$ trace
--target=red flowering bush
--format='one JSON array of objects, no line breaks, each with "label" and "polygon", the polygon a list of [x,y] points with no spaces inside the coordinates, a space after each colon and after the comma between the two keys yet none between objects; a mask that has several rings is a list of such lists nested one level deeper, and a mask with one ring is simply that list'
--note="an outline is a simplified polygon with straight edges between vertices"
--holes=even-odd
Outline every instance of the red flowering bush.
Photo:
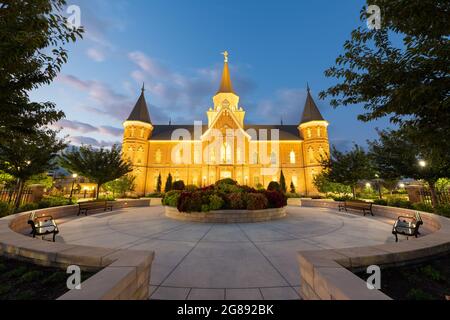
[{"label": "red flowering bush", "polygon": [[260,193],[248,193],[246,199],[247,197],[247,210],[259,210],[266,209],[268,205],[268,201],[264,194]]},{"label": "red flowering bush", "polygon": [[287,206],[287,198],[282,192],[276,191],[265,191],[264,194],[268,201],[268,207],[271,208],[281,208]]}]

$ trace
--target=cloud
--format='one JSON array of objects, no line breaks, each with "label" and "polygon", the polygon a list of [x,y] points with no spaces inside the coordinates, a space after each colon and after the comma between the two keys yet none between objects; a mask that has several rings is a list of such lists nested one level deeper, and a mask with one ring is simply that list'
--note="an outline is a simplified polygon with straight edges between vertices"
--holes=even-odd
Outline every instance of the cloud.
[{"label": "cloud", "polygon": [[76,146],[85,145],[90,145],[94,147],[111,147],[116,144],[116,145],[120,145],[121,143],[117,141],[118,142],[106,141],[98,141],[98,140],[91,137],[81,136],[70,136],[69,139],[71,144]]},{"label": "cloud", "polygon": [[60,128],[86,134],[87,133],[95,133],[104,134],[116,137],[121,137],[123,134],[123,129],[110,126],[94,126],[87,123],[65,119],[64,119],[57,122],[53,127]]},{"label": "cloud", "polygon": [[256,122],[269,124],[278,123],[282,118],[284,124],[298,124],[302,113],[307,93],[305,88],[286,88],[277,90],[274,95],[274,98],[270,99],[262,99],[261,101],[254,103],[247,104],[247,114],[250,115],[254,123]]},{"label": "cloud", "polygon": [[105,56],[103,52],[99,49],[95,48],[89,48],[86,52],[89,58],[96,62],[102,62],[105,60]]},{"label": "cloud", "polygon": [[90,104],[82,107],[87,111],[93,112],[98,114],[105,115],[117,120],[122,121],[127,118],[135,102],[128,97],[115,91],[104,83],[97,81],[85,81],[71,75],[60,74],[56,80],[59,81],[83,92],[87,93]]},{"label": "cloud", "polygon": [[[166,115],[165,119],[157,119],[166,121],[169,117],[176,122],[191,122],[203,117],[205,112],[211,104],[211,99],[219,86],[221,74],[221,66],[193,70],[188,74],[183,74],[175,72],[157,60],[139,51],[129,52],[128,57],[135,65],[136,69],[131,72],[131,77],[139,84],[145,82],[147,92],[150,99],[156,103],[156,109],[151,109],[151,114],[162,115]],[[241,95],[246,95],[255,88],[254,83],[250,80],[239,75],[235,67],[232,67],[232,78],[236,91]]]}]

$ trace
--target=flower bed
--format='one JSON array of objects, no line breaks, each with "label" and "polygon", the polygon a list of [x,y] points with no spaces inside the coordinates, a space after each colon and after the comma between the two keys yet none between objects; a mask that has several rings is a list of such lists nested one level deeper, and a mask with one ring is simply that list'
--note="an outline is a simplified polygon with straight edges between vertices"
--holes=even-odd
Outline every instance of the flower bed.
[{"label": "flower bed", "polygon": [[177,190],[171,191],[165,194],[162,202],[165,206],[177,208],[179,212],[189,213],[196,212],[207,212],[221,210],[259,210],[284,208],[287,204],[287,198],[282,192],[276,191],[257,190],[246,186],[240,186],[234,181],[230,179],[219,180],[215,185],[213,185],[195,190],[185,190],[181,191]]}]

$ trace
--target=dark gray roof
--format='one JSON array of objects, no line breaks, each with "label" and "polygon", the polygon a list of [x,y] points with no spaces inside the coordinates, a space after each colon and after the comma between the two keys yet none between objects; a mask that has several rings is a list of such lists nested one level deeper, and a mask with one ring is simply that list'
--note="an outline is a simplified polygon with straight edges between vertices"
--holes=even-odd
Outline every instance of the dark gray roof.
[{"label": "dark gray roof", "polygon": [[127,120],[130,121],[138,121],[152,124],[151,123],[150,115],[149,114],[147,105],[144,94],[144,90],[143,88],[140,96],[136,104]]},{"label": "dark gray roof", "polygon": [[[267,139],[271,140],[271,129],[279,129],[279,140],[302,140],[299,135],[298,127],[295,125],[245,125],[244,130],[255,129],[259,140],[263,140],[265,138],[263,136],[259,137],[259,129],[267,129]],[[160,140],[171,140],[173,132],[178,129],[186,129],[190,134],[193,139],[194,137],[194,125],[154,125],[153,134],[152,132],[151,140],[157,141]],[[208,130],[208,126],[203,124],[202,130],[202,134]]]},{"label": "dark gray roof", "polygon": [[313,121],[320,121],[324,120],[314,100],[311,95],[309,87],[308,88],[307,98],[306,100],[304,109],[303,114],[301,120],[301,124]]}]

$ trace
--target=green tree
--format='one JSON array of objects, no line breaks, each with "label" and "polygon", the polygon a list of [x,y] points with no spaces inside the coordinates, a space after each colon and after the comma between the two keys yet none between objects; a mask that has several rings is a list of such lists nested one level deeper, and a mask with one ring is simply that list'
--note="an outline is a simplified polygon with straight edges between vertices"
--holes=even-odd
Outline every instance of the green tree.
[{"label": "green tree", "polygon": [[[382,8],[382,30],[370,30],[364,26],[353,31],[351,39],[344,44],[345,52],[337,58],[336,65],[326,70],[326,76],[338,78],[339,83],[320,94],[321,98],[332,96],[332,106],[348,105],[362,103],[367,112],[359,116],[361,120],[368,121],[388,116],[392,122],[397,123],[401,129],[397,132],[383,132],[378,146],[375,142],[371,148],[382,150],[376,154],[378,167],[385,166],[379,171],[391,180],[400,174],[407,177],[422,179],[428,182],[432,194],[433,206],[437,204],[435,185],[438,178],[448,176],[450,140],[447,136],[450,131],[450,54],[450,41],[448,36],[450,28],[450,2],[443,0],[372,0],[367,3]],[[425,167],[418,166],[417,161],[421,158],[427,162]],[[363,10],[360,18],[365,22],[367,15]],[[433,23],[429,23],[432,16]]]},{"label": "green tree", "polygon": [[287,189],[285,177],[283,171],[284,170],[281,170],[280,177],[280,187],[282,192],[285,193],[287,192]]},{"label": "green tree", "polygon": [[344,52],[336,60],[336,64],[325,72],[326,76],[337,78],[339,83],[320,94],[321,98],[332,96],[331,104],[336,107],[361,103],[367,112],[359,116],[359,120],[366,121],[387,117],[402,128],[408,128],[411,141],[428,149],[427,153],[436,159],[448,157],[450,146],[448,135],[450,131],[450,18],[450,2],[446,0],[369,0],[367,4],[378,5],[382,10],[382,25],[380,30],[370,30],[365,26],[367,15],[363,9],[360,20],[365,24],[352,32],[351,39],[344,43]]},{"label": "green tree", "polygon": [[332,182],[328,180],[326,175],[323,171],[321,173],[315,176],[313,182],[319,192],[327,194],[327,195],[332,194],[336,194],[340,196],[344,196],[352,192],[352,188],[348,186],[340,183]]},{"label": "green tree", "polygon": [[294,184],[292,180],[290,186],[290,193],[296,193],[296,189]]},{"label": "green tree", "polygon": [[70,42],[75,42],[77,37],[81,37],[83,30],[73,28],[68,25],[64,16],[66,0],[34,0],[32,1],[4,1],[0,3],[0,144],[6,143],[18,133],[29,134],[42,129],[42,127],[60,120],[64,116],[63,112],[56,110],[55,105],[50,102],[37,103],[29,101],[28,92],[41,86],[49,83],[55,78],[68,57],[67,51],[62,47]]},{"label": "green tree", "polygon": [[10,188],[11,186],[15,184],[16,180],[13,176],[9,174],[2,171],[0,171],[0,185],[2,185],[6,187],[6,188]]},{"label": "green tree", "polygon": [[111,149],[102,148],[98,149],[95,149],[90,146],[82,146],[79,148],[73,148],[69,151],[64,152],[61,156],[60,159],[61,166],[84,177],[97,184],[97,191],[96,198],[98,199],[100,188],[106,183],[122,177],[132,171],[132,165],[122,159],[120,148],[115,144]]},{"label": "green tree", "polygon": [[52,188],[53,184],[53,179],[52,177],[47,175],[47,173],[42,173],[31,176],[26,182],[26,185],[32,185],[36,184],[46,186],[44,187],[48,189]]},{"label": "green tree", "polygon": [[17,180],[17,189],[18,195],[14,204],[16,209],[19,207],[21,198],[26,181],[35,175],[54,168],[57,155],[66,145],[63,141],[57,137],[57,133],[52,130],[41,130],[30,134],[16,133],[10,135],[10,139],[0,144],[0,170],[16,178]]},{"label": "green tree", "polygon": [[172,190],[172,176],[169,172],[169,174],[166,181],[164,191],[166,193]]},{"label": "green tree", "polygon": [[134,191],[135,187],[135,181],[136,177],[132,175],[125,175],[120,178],[108,182],[104,184],[103,188],[108,191],[113,193],[113,197],[117,195],[121,197],[125,196],[126,192],[129,192]]},{"label": "green tree", "polygon": [[162,180],[161,173],[158,175],[157,184],[156,192],[161,193],[162,187]]},{"label": "green tree", "polygon": [[[369,141],[369,151],[374,163],[382,175],[389,177],[401,176],[426,181],[429,186],[434,207],[438,206],[438,199],[436,193],[436,184],[439,179],[450,176],[450,162],[448,154],[444,158],[440,152],[433,153],[434,150],[427,145],[420,145],[414,138],[414,133],[412,136],[410,130],[406,128],[397,131],[390,130],[378,131],[379,139],[374,141]],[[420,166],[421,163],[426,166]]]},{"label": "green tree", "polygon": [[323,174],[324,178],[328,181],[345,185],[351,187],[354,199],[356,196],[356,188],[358,181],[366,179],[369,180],[374,176],[374,170],[370,158],[362,148],[355,144],[352,150],[346,153],[340,152],[333,146],[329,159],[323,159],[321,163],[324,169]]}]

